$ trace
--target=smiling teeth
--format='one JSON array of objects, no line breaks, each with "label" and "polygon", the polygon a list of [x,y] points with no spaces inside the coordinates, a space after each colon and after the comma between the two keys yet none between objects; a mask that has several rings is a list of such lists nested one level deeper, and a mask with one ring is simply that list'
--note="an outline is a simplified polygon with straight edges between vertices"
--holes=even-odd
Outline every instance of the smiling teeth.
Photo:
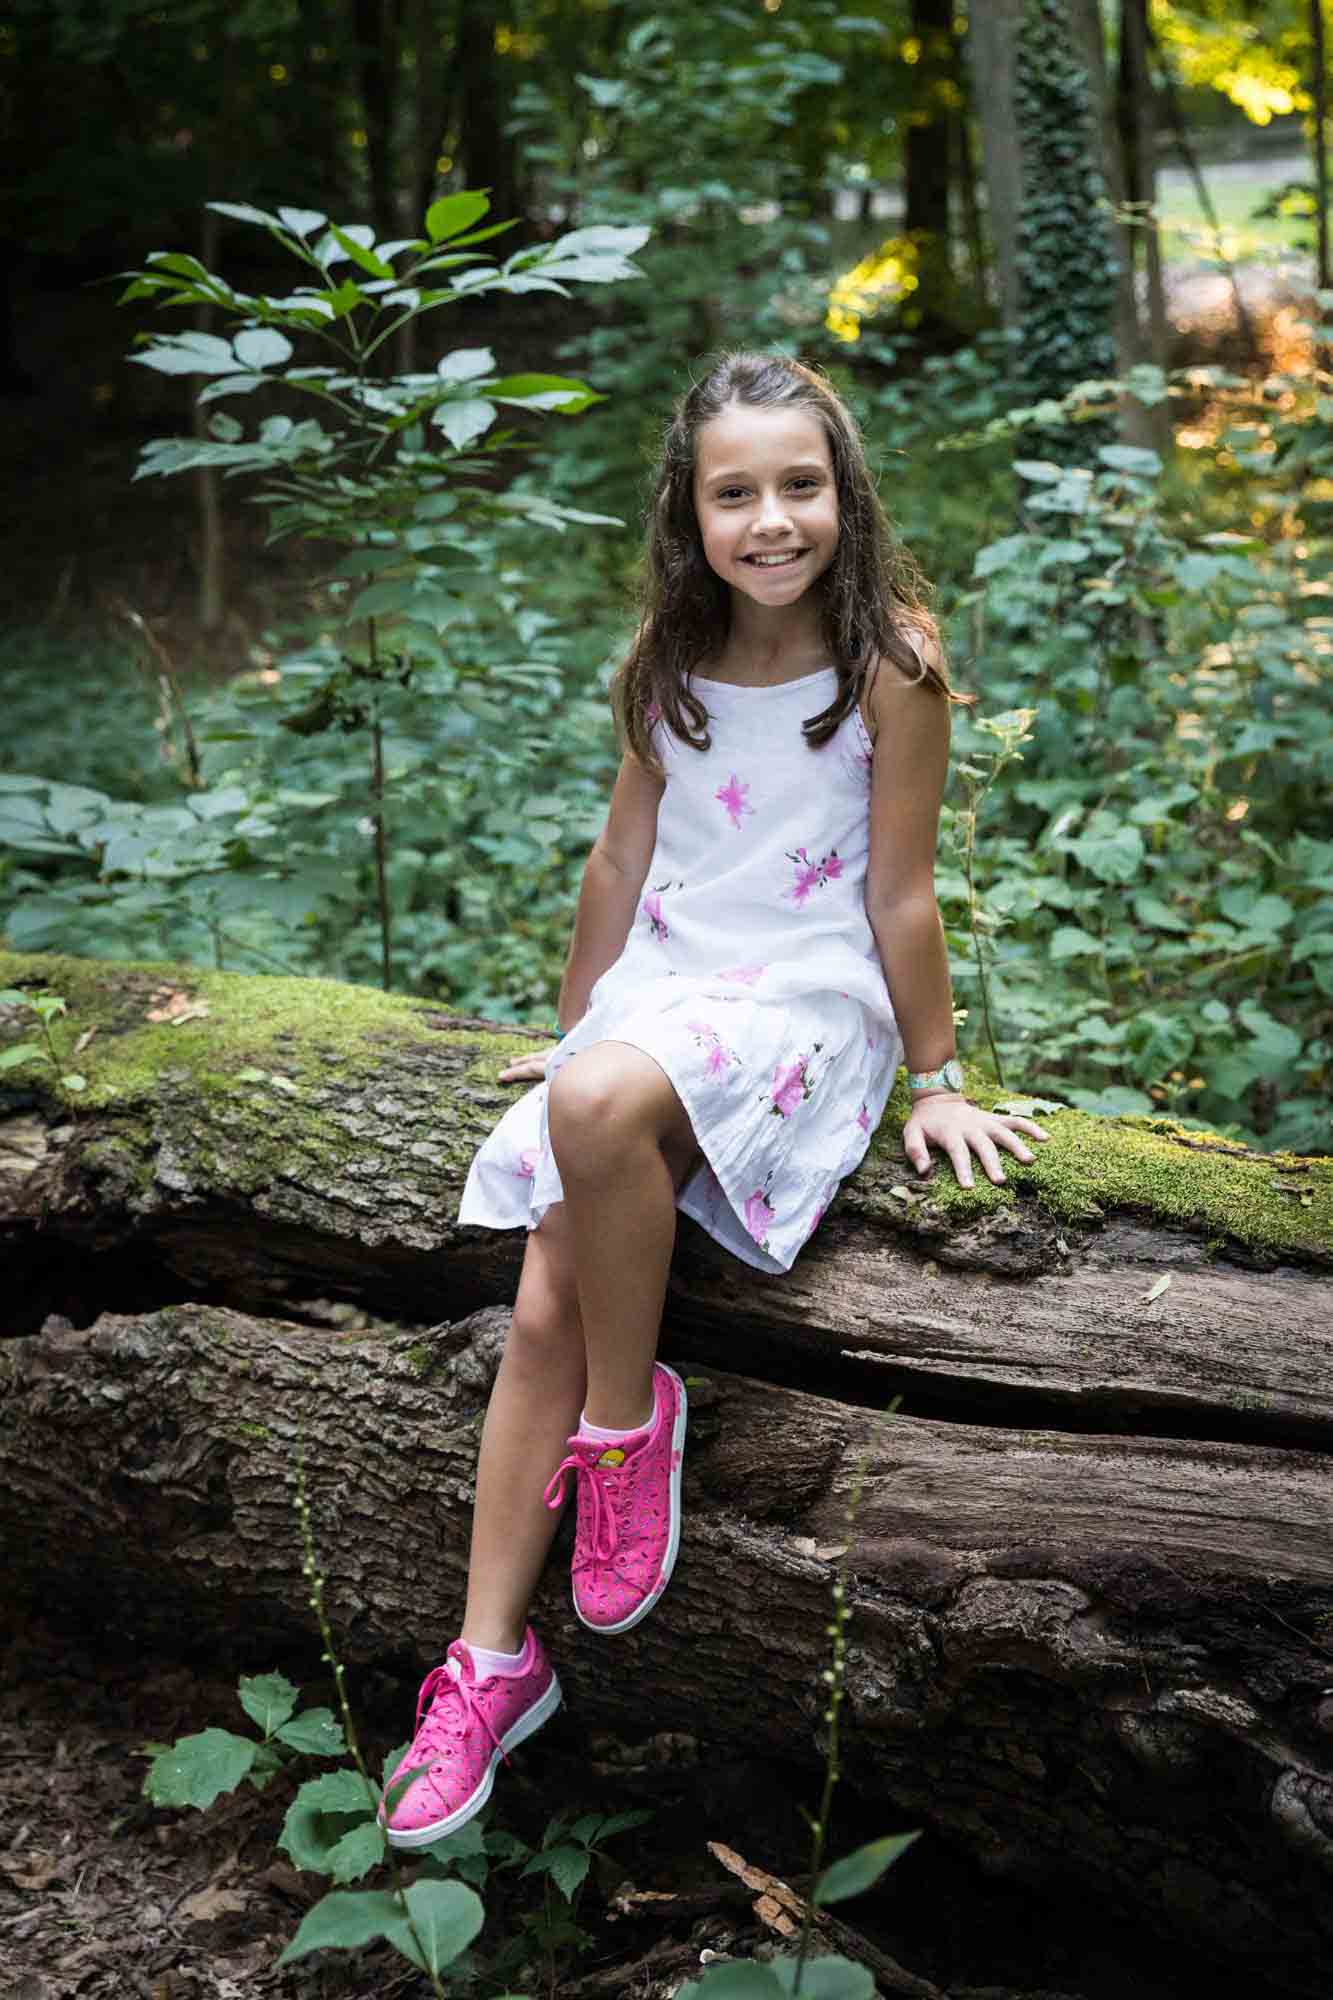
[{"label": "smiling teeth", "polygon": [[768,567],[785,565],[799,559],[803,551],[796,551],[777,555],[753,555],[747,559],[756,565]]}]

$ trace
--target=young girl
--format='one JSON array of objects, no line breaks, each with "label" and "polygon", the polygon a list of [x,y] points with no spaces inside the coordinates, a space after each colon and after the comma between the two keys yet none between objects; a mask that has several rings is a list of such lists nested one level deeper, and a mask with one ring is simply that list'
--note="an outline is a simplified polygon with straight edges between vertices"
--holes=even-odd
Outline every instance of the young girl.
[{"label": "young girl", "polygon": [[1047,1137],[1030,1119],[989,1115],[963,1097],[933,867],[953,697],[911,559],[892,540],[850,414],[820,374],[782,356],[726,355],[684,397],[669,428],[649,518],[646,610],[613,692],[625,750],[605,824],[585,868],[559,1006],[560,1041],[502,1072],[502,1081],[542,1080],[511,1107],[476,1155],[459,1209],[461,1222],[530,1230],[510,1331],[482,1433],[463,1633],[422,1686],[416,1736],[400,1770],[418,1772],[385,1817],[394,1845],[422,1846],[463,1825],[488,1799],[497,1761],[555,1712],[561,1689],[526,1614],[570,1479],[578,1493],[572,1600],[583,1624],[610,1636],[637,1624],[667,1585],[677,1553],[685,1394],[677,1374],[654,1359],[679,1208],[747,1264],[785,1272],[868,1145],[903,1057],[914,1096],[904,1150],[923,1174],[937,1145],[969,1186],[974,1153],[992,1182],[1004,1180],[999,1148],[1030,1161],[1021,1133]]}]

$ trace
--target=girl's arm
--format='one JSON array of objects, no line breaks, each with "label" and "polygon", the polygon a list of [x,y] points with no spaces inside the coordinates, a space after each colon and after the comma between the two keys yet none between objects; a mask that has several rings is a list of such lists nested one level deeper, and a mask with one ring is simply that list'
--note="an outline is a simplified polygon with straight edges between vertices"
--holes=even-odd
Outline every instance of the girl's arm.
[{"label": "girl's arm", "polygon": [[[903,1041],[908,1071],[937,1070],[956,1052],[946,942],[933,886],[939,815],[947,776],[950,720],[948,701],[925,683],[912,682],[886,659],[875,676],[869,695],[874,745],[866,906]],[[1031,1120],[985,1113],[960,1094],[941,1089],[917,1093],[903,1133],[907,1155],[921,1173],[931,1171],[930,1140],[947,1152],[961,1185],[972,1185],[971,1153],[975,1152],[991,1181],[1004,1180],[997,1146],[1026,1161],[1034,1157],[1017,1132],[1044,1140],[1048,1135]]]},{"label": "girl's arm", "polygon": [[[649,771],[630,754],[625,754],[617,777],[606,821],[591,850],[583,873],[571,944],[560,989],[558,1019],[563,1030],[572,1027],[584,1014],[593,985],[621,954],[630,931],[655,844],[658,808],[665,781]],[[524,1058],[499,1074],[501,1082],[541,1079],[548,1050]]]}]

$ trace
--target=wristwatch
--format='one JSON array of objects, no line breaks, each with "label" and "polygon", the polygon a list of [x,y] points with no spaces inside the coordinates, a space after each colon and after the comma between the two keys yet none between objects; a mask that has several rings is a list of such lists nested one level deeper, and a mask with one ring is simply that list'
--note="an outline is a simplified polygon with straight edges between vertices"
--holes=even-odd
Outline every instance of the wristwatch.
[{"label": "wristwatch", "polygon": [[962,1092],[965,1080],[962,1066],[956,1057],[950,1057],[939,1069],[923,1072],[908,1072],[909,1088],[914,1092],[943,1089],[955,1092]]}]

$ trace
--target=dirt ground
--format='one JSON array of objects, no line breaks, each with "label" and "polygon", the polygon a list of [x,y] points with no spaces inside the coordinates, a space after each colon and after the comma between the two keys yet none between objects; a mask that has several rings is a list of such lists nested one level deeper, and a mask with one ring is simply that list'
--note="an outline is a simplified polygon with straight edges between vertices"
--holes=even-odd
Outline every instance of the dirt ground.
[{"label": "dirt ground", "polygon": [[[327,1884],[291,1868],[274,1845],[299,1775],[222,1798],[206,1813],[153,1809],[141,1797],[146,1745],[215,1725],[246,1729],[232,1679],[206,1664],[134,1657],[34,1617],[13,1624],[0,1651],[0,2000],[351,2000],[424,2000],[427,1984],[384,1945],[352,1954],[317,1953],[280,1972],[278,1955]],[[636,1743],[585,1734],[567,1709],[502,1774],[497,1823],[535,1843],[554,1805],[607,1812],[646,1807],[652,1819],[611,1843],[613,1861],[589,1887],[577,1918],[588,1937],[551,1967],[536,1957],[516,1976],[467,1989],[485,1997],[507,1989],[541,2000],[665,2000],[715,1952],[743,1956],[774,1942],[746,1892],[707,1848],[721,1841],[757,1866],[800,1883],[819,1774],[664,1735]],[[963,2000],[1193,2000],[1267,2000],[1253,1977],[1234,1978],[1179,1960],[1068,1890],[1045,1900],[981,1877],[968,1861],[926,1834],[867,1897],[842,1907],[847,1921],[879,1951]],[[412,1693],[374,1674],[349,1677],[360,1728],[374,1762],[406,1734]],[[482,1962],[534,1907],[531,1884],[506,1875],[499,1897],[487,1890],[488,1920],[477,1949]],[[835,1814],[834,1853],[893,1829],[862,1811],[845,1785]],[[311,1662],[278,1662],[312,1702],[328,1700]]]}]

